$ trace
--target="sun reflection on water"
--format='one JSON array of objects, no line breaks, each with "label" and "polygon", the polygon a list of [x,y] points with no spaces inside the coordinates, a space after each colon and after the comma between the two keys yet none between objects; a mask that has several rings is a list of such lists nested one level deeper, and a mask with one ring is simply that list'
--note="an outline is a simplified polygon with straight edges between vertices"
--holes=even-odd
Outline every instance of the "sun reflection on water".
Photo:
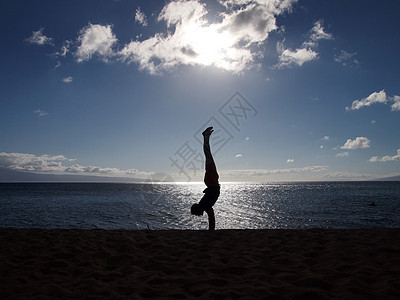
[{"label": "sun reflection on water", "polygon": [[[156,184],[84,183],[24,184],[0,184],[0,203],[2,207],[2,215],[0,219],[0,227],[80,228],[129,229],[208,229],[208,222],[206,214],[200,217],[191,215],[190,208],[193,203],[198,203],[202,196],[205,187],[203,183],[167,183]],[[269,184],[223,183],[220,196],[214,207],[216,218],[216,229],[299,228],[358,228],[381,227],[399,227],[400,203],[400,184],[396,182],[279,183]],[[368,206],[372,202],[376,203],[375,207]]]}]

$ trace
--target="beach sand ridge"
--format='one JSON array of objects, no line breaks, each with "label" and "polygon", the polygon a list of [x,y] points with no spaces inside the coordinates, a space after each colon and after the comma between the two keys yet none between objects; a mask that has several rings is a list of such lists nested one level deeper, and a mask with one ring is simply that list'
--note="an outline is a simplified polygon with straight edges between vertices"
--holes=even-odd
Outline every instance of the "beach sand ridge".
[{"label": "beach sand ridge", "polygon": [[144,230],[132,231],[124,230],[38,229],[0,229],[1,248],[0,253],[0,295],[1,299],[54,298],[242,298],[248,299],[271,298],[301,299],[308,298],[328,299],[371,298],[399,299],[400,294],[400,229],[358,229],[336,230],[321,229],[293,230],[218,230],[213,232],[185,230]]}]

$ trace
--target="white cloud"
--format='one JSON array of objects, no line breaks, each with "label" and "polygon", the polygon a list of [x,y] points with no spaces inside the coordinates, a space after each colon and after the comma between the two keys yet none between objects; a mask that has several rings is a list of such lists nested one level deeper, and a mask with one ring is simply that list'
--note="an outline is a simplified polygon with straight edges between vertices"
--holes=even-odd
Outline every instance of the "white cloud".
[{"label": "white cloud", "polygon": [[235,175],[239,175],[243,177],[254,177],[270,175],[275,174],[285,174],[298,173],[315,172],[319,172],[327,170],[328,167],[324,166],[312,166],[308,167],[299,168],[277,169],[267,170],[261,169],[239,170],[232,170],[220,171],[227,175],[229,174],[230,176]]},{"label": "white cloud", "polygon": [[263,177],[271,175],[288,174],[314,173],[319,172],[325,171],[329,168],[326,166],[306,166],[308,167],[297,168],[275,169],[258,169],[236,170],[224,170],[219,172],[223,174],[223,176],[229,178],[239,177],[244,178],[252,178]]},{"label": "white cloud", "polygon": [[26,39],[29,42],[33,44],[41,45],[50,44],[51,46],[52,42],[52,38],[50,38],[44,35],[43,32],[44,28],[41,28],[37,31],[33,31],[32,36]]},{"label": "white cloud", "polygon": [[286,163],[293,163],[294,161],[294,159],[292,158],[288,158],[290,159],[287,159]]},{"label": "white cloud", "polygon": [[82,29],[78,38],[79,45],[77,50],[75,53],[78,62],[82,62],[91,59],[93,55],[97,54],[103,61],[107,62],[109,58],[115,55],[113,48],[112,48],[117,41],[117,39],[112,31],[111,25],[106,25],[106,26],[95,24],[88,23],[90,24]]},{"label": "white cloud", "polygon": [[365,148],[369,148],[370,146],[370,141],[368,138],[364,137],[356,137],[356,139],[354,140],[348,139],[344,145],[339,148],[344,149],[354,149]]},{"label": "white cloud", "polygon": [[347,172],[329,172],[331,173],[323,174],[321,177],[321,179],[330,180],[361,180],[359,179],[366,180],[376,178],[376,175],[368,174],[362,174]]},{"label": "white cloud", "polygon": [[400,110],[400,96],[395,95],[395,96],[391,98],[394,102],[391,107],[392,112],[393,111],[397,111]]},{"label": "white cloud", "polygon": [[34,113],[38,115],[40,117],[42,117],[48,115],[48,113],[43,111],[39,109],[35,109],[37,110],[34,110]]},{"label": "white cloud", "polygon": [[379,92],[375,92],[370,95],[367,97],[360,100],[354,100],[352,103],[351,107],[346,107],[346,111],[362,109],[360,108],[371,106],[372,104],[381,103],[386,104],[390,102],[394,102],[391,106],[391,110],[394,111],[400,110],[400,96],[394,95],[393,97],[387,96],[387,95],[384,89]]},{"label": "white cloud", "polygon": [[73,81],[73,77],[69,76],[69,77],[64,78],[61,80],[65,83],[71,83]]},{"label": "white cloud", "polygon": [[392,156],[387,155],[380,158],[378,156],[374,156],[369,159],[370,162],[381,162],[396,161],[400,161],[400,149],[398,149],[397,152],[397,154]]},{"label": "white cloud", "polygon": [[351,107],[346,107],[346,110],[357,110],[363,107],[369,106],[376,103],[385,103],[388,101],[386,93],[383,89],[379,92],[375,92],[370,95],[367,97],[360,100],[354,100]]},{"label": "white cloud", "polygon": [[167,4],[162,10],[157,20],[166,22],[168,29],[167,34],[157,33],[153,36],[143,41],[133,41],[128,44],[119,52],[121,59],[129,63],[136,62],[142,70],[146,70],[152,74],[161,73],[178,65],[214,66],[218,68],[237,73],[254,66],[255,58],[261,54],[255,48],[261,43],[265,42],[270,32],[277,29],[275,17],[290,9],[295,0],[275,1],[260,0],[256,1],[245,0],[219,1],[227,8],[225,12],[220,14],[221,20],[213,23],[209,22],[206,17],[208,12],[205,4],[197,0],[187,1],[174,0]]},{"label": "white cloud", "polygon": [[145,27],[149,25],[148,24],[146,16],[140,9],[140,7],[139,6],[136,10],[135,18],[135,22],[139,22],[138,23]]},{"label": "white cloud", "polygon": [[322,145],[320,145],[320,149],[323,149],[325,147]]},{"label": "white cloud", "polygon": [[33,154],[17,153],[8,153],[2,152],[0,155],[0,167],[18,171],[39,173],[58,174],[73,174],[116,177],[126,177],[145,178],[153,173],[140,171],[136,169],[103,168],[96,166],[82,166],[77,164],[73,165],[65,165],[64,162],[71,162],[76,159],[67,159],[64,155],[57,155],[53,156],[44,154],[46,155],[37,156]]},{"label": "white cloud", "polygon": [[244,155],[240,154],[236,154],[235,157],[238,158],[242,157]]},{"label": "white cloud", "polygon": [[263,169],[221,170],[220,172],[223,177],[233,181],[273,182],[292,181],[301,181],[308,180],[312,181],[351,180],[365,180],[377,178],[377,174],[363,174],[338,171],[330,171],[328,166],[306,166],[308,167],[267,170]]},{"label": "white cloud", "polygon": [[224,18],[222,24],[222,29],[227,30],[236,40],[236,42],[244,41],[250,43],[265,41],[268,37],[270,32],[277,29],[275,16],[281,14],[285,11],[291,8],[294,1],[287,0],[283,1],[277,1],[273,0],[271,1],[259,0],[253,1],[249,0],[247,1],[224,1],[232,3],[231,6],[230,13],[223,13],[222,15]]},{"label": "white cloud", "polygon": [[329,33],[326,33],[323,27],[323,21],[321,20],[319,20],[315,22],[313,27],[310,32],[310,40],[314,42],[319,42],[317,41],[325,39],[328,40],[333,39],[333,35]]},{"label": "white cloud", "polygon": [[72,43],[73,45],[72,41],[68,40],[67,40],[65,41],[64,41],[62,46],[60,50],[61,51],[56,52],[55,54],[56,56],[60,56],[65,57],[70,50]]},{"label": "white cloud", "polygon": [[344,152],[336,154],[336,157],[347,157],[351,154],[348,152]]},{"label": "white cloud", "polygon": [[350,53],[344,50],[341,50],[340,54],[335,55],[334,57],[334,61],[344,66],[357,66],[359,63],[357,59],[355,58],[356,52],[352,53]]},{"label": "white cloud", "polygon": [[322,24],[322,20],[318,20],[320,21],[315,22],[313,27],[310,31],[308,35],[308,39],[304,42],[303,41],[302,47],[298,48],[295,50],[288,49],[284,49],[283,42],[277,42],[277,50],[280,55],[278,63],[273,68],[280,68],[296,66],[302,66],[304,63],[318,59],[318,54],[315,49],[318,47],[318,42],[324,39],[328,39],[328,40],[333,38],[332,34],[325,32]]},{"label": "white cloud", "polygon": [[0,167],[6,168],[19,171],[40,172],[58,171],[62,171],[62,166],[61,161],[68,159],[62,155],[58,155],[54,156],[46,155],[37,156],[33,154],[17,153],[8,153],[2,152],[0,155]]},{"label": "white cloud", "polygon": [[294,51],[290,49],[287,49],[283,50],[283,44],[279,44],[279,42],[278,41],[277,48],[278,52],[280,52],[279,61],[277,65],[275,65],[275,67],[280,68],[289,67],[297,65],[297,66],[301,66],[305,63],[316,59],[318,58],[318,53],[311,49],[301,48],[299,48]]}]

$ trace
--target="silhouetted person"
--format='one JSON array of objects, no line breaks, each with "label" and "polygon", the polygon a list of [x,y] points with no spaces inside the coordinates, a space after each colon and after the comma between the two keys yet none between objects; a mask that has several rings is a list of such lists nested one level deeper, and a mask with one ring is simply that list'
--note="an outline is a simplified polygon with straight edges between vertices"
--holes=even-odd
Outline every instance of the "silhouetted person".
[{"label": "silhouetted person", "polygon": [[208,127],[202,134],[204,139],[203,146],[206,161],[205,162],[205,171],[204,182],[207,187],[203,192],[205,194],[202,198],[199,203],[193,204],[191,208],[191,214],[199,216],[203,215],[204,211],[208,214],[209,224],[209,230],[215,230],[215,219],[214,212],[212,207],[217,200],[220,194],[220,186],[218,180],[219,178],[213,158],[211,153],[209,141],[211,133],[213,132],[213,127]]}]

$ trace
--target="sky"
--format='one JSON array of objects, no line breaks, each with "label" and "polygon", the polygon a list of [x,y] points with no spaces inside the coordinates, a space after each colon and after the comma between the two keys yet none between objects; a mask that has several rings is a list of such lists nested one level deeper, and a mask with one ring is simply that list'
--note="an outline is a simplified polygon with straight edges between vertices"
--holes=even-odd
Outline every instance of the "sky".
[{"label": "sky", "polygon": [[204,161],[201,144],[201,131],[208,126],[215,126],[211,142],[221,182],[242,181],[246,182],[368,180],[400,175],[400,33],[398,20],[399,2],[387,0],[377,1],[354,0],[350,1],[287,0],[149,1],[106,0],[92,1],[37,1],[3,0],[0,4],[0,23],[2,42],[0,50],[0,168],[3,174],[25,174],[87,176],[91,178],[150,179],[191,182],[202,181]]}]

